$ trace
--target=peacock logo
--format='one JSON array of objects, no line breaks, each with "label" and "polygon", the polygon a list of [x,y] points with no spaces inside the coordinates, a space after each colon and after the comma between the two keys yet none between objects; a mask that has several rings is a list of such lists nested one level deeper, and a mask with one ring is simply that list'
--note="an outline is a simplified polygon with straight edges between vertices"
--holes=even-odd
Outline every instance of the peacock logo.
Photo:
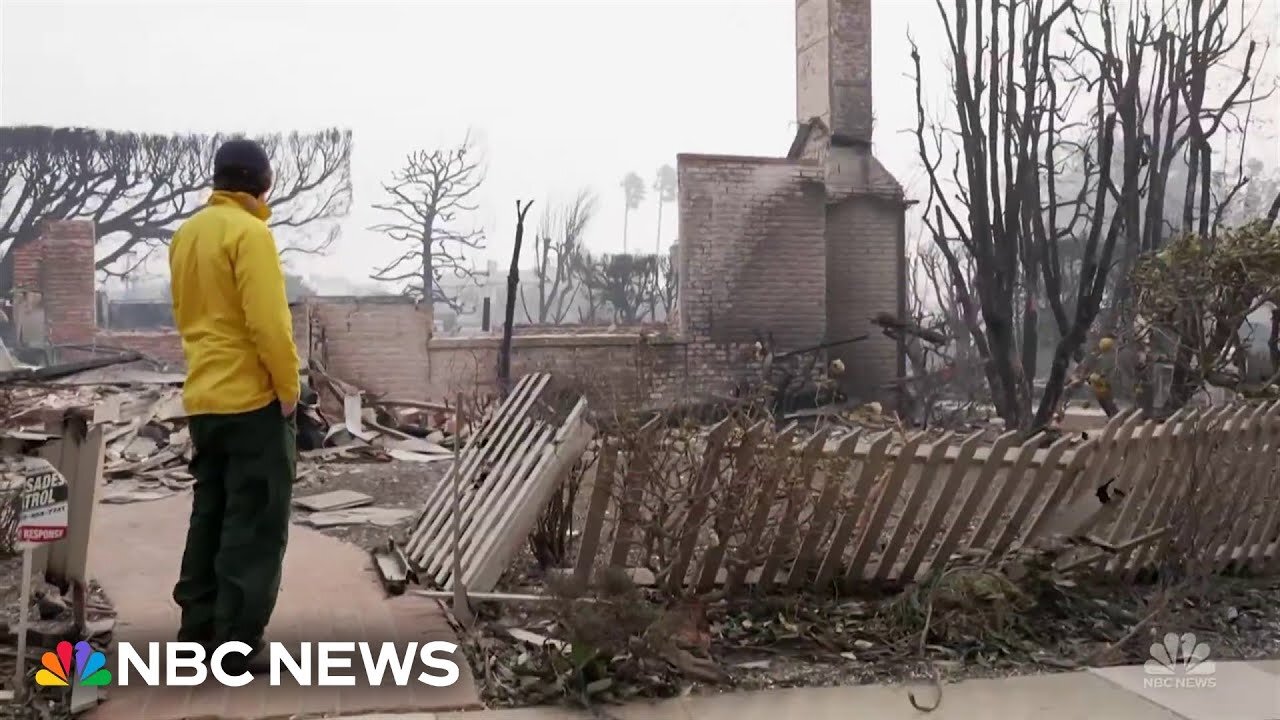
[{"label": "peacock logo", "polygon": [[106,659],[103,653],[95,650],[86,641],[79,641],[73,647],[69,641],[60,641],[54,651],[44,653],[41,661],[42,667],[36,672],[35,681],[37,685],[49,687],[68,687],[72,685],[72,673],[73,663],[78,676],[74,684],[85,686],[106,686],[112,681],[112,673],[105,667]]},{"label": "peacock logo", "polygon": [[1160,676],[1179,675],[1201,676],[1213,674],[1216,669],[1214,661],[1209,659],[1210,649],[1207,643],[1199,642],[1193,633],[1167,633],[1161,642],[1153,643],[1150,648],[1150,658],[1145,662],[1144,669],[1147,674]]}]

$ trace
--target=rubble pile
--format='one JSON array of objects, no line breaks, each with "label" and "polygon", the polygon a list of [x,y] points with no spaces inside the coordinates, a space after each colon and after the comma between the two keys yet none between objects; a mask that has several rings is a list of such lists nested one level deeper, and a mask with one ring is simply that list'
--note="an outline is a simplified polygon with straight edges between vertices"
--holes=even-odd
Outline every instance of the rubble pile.
[{"label": "rubble pile", "polygon": [[[22,378],[0,383],[0,434],[12,441],[39,441],[54,438],[66,413],[75,411],[104,429],[103,475],[106,485],[100,501],[114,503],[154,500],[188,489],[194,480],[187,468],[193,452],[181,396],[182,374],[157,371],[145,363],[127,362],[112,366],[98,367],[53,378]],[[299,479],[308,476],[318,464],[345,462],[431,462],[452,459],[454,442],[468,435],[469,425],[457,429],[454,409],[442,404],[384,399],[368,395],[313,364],[303,376],[303,397],[298,409]]]},{"label": "rubble pile", "polygon": [[[413,461],[428,461],[451,457],[456,444],[466,439],[471,431],[471,423],[464,420],[461,428],[456,427],[458,412],[454,407],[440,403],[390,399],[366,392],[329,374],[319,363],[312,361],[306,374],[300,414],[299,446],[305,453],[323,449],[327,457],[360,450],[362,444],[381,449],[389,458]],[[479,418],[487,408],[475,408],[464,414]],[[302,425],[313,425],[316,435],[303,436]]]}]

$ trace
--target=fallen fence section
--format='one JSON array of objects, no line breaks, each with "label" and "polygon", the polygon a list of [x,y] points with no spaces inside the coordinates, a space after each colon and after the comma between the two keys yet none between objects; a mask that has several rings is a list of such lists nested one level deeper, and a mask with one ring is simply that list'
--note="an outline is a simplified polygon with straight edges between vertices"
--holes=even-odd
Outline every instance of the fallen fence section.
[{"label": "fallen fence section", "polygon": [[[548,390],[552,376],[543,372],[523,376],[503,403],[472,436],[442,480],[431,493],[405,547],[405,554],[423,584],[447,589],[453,587],[456,543],[464,587],[469,591],[492,591],[520,545],[524,543],[555,489],[585,452],[594,432],[586,420],[586,400],[578,396],[566,413],[562,409],[570,405]],[[455,486],[459,494],[455,518]]]},{"label": "fallen fence section", "polygon": [[1012,432],[988,442],[981,435],[932,437],[894,432],[829,439],[825,431],[800,439],[793,428],[775,434],[764,422],[744,427],[728,419],[701,433],[670,431],[653,422],[633,433],[604,440],[598,461],[584,477],[581,533],[569,572],[579,582],[591,582],[602,567],[620,568],[672,592],[734,591],[744,586],[821,590],[848,589],[869,582],[911,582],[957,562],[995,567],[1026,550],[1055,550],[1057,569],[1089,571],[1130,580],[1142,569],[1170,561],[1208,569],[1280,573],[1280,402],[1186,410],[1163,422],[1143,420],[1137,413],[1121,414],[1086,440],[1072,434],[1051,442],[1042,435],[1023,442]]}]

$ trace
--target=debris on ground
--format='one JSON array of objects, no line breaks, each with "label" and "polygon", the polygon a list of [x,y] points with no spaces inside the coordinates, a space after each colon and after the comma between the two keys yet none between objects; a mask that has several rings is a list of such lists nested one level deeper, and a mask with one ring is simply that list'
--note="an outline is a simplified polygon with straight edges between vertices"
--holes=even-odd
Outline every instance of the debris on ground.
[{"label": "debris on ground", "polygon": [[[1069,670],[1089,665],[1142,663],[1152,642],[1167,632],[1192,630],[1215,649],[1217,659],[1255,659],[1280,655],[1280,611],[1271,600],[1280,587],[1275,579],[1219,578],[1204,588],[1169,604],[1168,588],[1157,585],[1061,584],[1023,577],[1016,583],[992,569],[975,569],[946,577],[936,587],[926,582],[888,596],[825,597],[806,595],[748,597],[679,603],[664,610],[662,597],[647,591],[618,603],[588,603],[570,595],[554,603],[479,603],[480,621],[463,640],[482,687],[482,699],[492,707],[510,707],[552,702],[579,705],[676,696],[693,691],[750,690],[892,682],[924,682],[935,672],[945,681]],[[646,647],[643,642],[659,634],[671,640],[662,647]],[[1149,622],[1154,610],[1168,606],[1158,623]]]},{"label": "debris on ground", "polygon": [[[369,462],[311,463],[300,469],[299,478],[294,488],[294,496],[300,498],[336,490],[348,490],[373,498],[371,506],[408,511],[392,529],[371,523],[330,525],[315,527],[320,532],[367,550],[386,547],[389,535],[402,535],[421,509],[423,498],[429,496],[451,463],[422,463],[392,459],[386,462]],[[296,506],[295,519],[302,525],[305,510]]]},{"label": "debris on ground", "polygon": [[[181,396],[183,377],[149,361],[125,358],[112,361],[18,368],[0,378],[0,440],[6,453],[26,454],[67,432],[67,419],[75,416],[103,432],[102,484],[96,499],[104,503],[136,503],[161,499],[189,490],[194,481],[187,468],[193,451]],[[299,512],[294,516],[300,522],[353,541],[366,540],[376,533],[383,544],[391,528],[411,522],[425,494],[443,471],[455,454],[448,446],[470,430],[464,423],[460,433],[452,409],[424,403],[380,399],[322,375],[323,388],[341,388],[346,415],[325,415],[320,407],[324,395],[311,390],[304,374],[304,395],[299,414]],[[88,637],[96,644],[109,642],[116,622],[104,598],[91,598],[82,636],[74,630],[75,611],[57,587],[38,580],[32,596],[29,669],[38,667],[40,653],[53,648],[60,639]],[[12,673],[21,556],[6,552],[0,560],[0,672]],[[83,693],[63,698],[51,716],[39,693],[20,706],[4,707],[0,717],[64,717],[97,704],[98,698]],[[12,535],[11,480],[4,479],[0,500],[0,532]],[[360,479],[351,490],[324,484],[346,478]]]},{"label": "debris on ground", "polygon": [[371,555],[378,578],[389,596],[404,594],[409,582],[416,582],[416,573],[410,565],[401,547],[393,540],[388,540],[385,547],[371,549]]},{"label": "debris on ground", "polygon": [[[63,596],[58,587],[39,578],[33,578],[30,604],[28,610],[27,654],[26,663],[27,677],[23,687],[29,689],[28,697],[19,702],[9,690],[0,690],[0,719],[66,718],[95,707],[100,698],[87,693],[72,697],[56,688],[40,688],[33,680],[43,654],[54,649],[61,640],[75,642],[83,639],[96,649],[105,651],[110,645],[116,622],[115,612],[99,587],[91,583],[87,600],[87,623],[83,633],[76,633],[74,613],[69,598]],[[0,679],[0,685],[6,684],[16,670],[16,629],[18,622],[21,554],[0,556]]]},{"label": "debris on ground", "polygon": [[293,500],[294,505],[309,511],[328,511],[359,507],[373,503],[373,498],[362,493],[346,490],[336,490],[314,495],[298,497]]},{"label": "debris on ground", "polygon": [[375,498],[363,493],[349,490],[334,490],[328,492],[295,498],[293,504],[308,513],[295,518],[297,522],[318,528],[346,525],[370,524],[386,528],[396,527],[414,514],[413,510],[402,508],[372,507]]},{"label": "debris on ground", "polygon": [[[1154,634],[1194,628],[1222,659],[1280,653],[1280,611],[1274,604],[1278,582],[1222,578],[1211,587],[1169,603],[1166,589],[1155,585],[1091,586],[976,567],[927,580],[886,596],[767,596],[671,598],[653,589],[653,572],[643,583],[626,570],[606,571],[589,597],[581,594],[528,552],[512,560],[504,550],[491,556],[484,581],[463,583],[477,593],[470,598],[479,618],[461,637],[487,704],[503,707],[555,702],[584,706],[685,693],[699,687],[749,689],[1011,674],[1075,668],[1104,657],[1107,663],[1141,660]],[[421,562],[428,587],[452,575],[453,491],[503,522],[473,523],[469,540],[515,537],[523,544],[546,484],[550,493],[569,459],[555,458],[554,428],[577,424],[580,414],[533,402],[504,422],[515,429],[500,442],[486,444],[486,427],[503,425],[477,409],[464,414],[447,404],[380,397],[335,377],[316,361],[307,368],[298,427],[299,462],[294,521],[370,550],[378,577],[390,595],[405,593]],[[15,443],[39,442],[69,409],[88,409],[106,432],[103,503],[136,503],[167,497],[190,488],[191,441],[182,408],[179,376],[135,362],[38,375],[23,372],[0,384],[0,428]],[[781,423],[796,423],[795,440],[820,431],[829,443],[839,443],[856,433],[905,430],[903,420],[877,403],[801,401],[827,391],[813,380],[817,365],[795,353],[776,353],[762,345],[775,372],[786,358],[806,360],[787,379]],[[70,610],[57,588],[42,585],[32,596],[33,641],[55,643],[65,630]],[[0,557],[0,600],[7,615],[17,615],[14,558]],[[87,632],[96,644],[109,642],[115,621],[107,606],[91,604]],[[691,413],[668,425],[672,442],[705,435],[709,427]],[[972,431],[1002,432],[999,421],[976,420]],[[0,639],[0,673],[13,660]],[[0,636],[9,636],[12,619],[0,614]],[[1162,602],[1170,609],[1157,623],[1150,620]]]},{"label": "debris on ground", "polygon": [[411,510],[394,508],[372,507],[360,507],[348,509],[324,512],[315,512],[303,517],[298,518],[298,522],[317,528],[344,525],[370,524],[385,528],[395,527],[406,520],[415,513]]},{"label": "debris on ground", "polygon": [[[0,431],[10,442],[33,442],[56,438],[62,417],[69,411],[80,411],[104,428],[104,489],[100,500],[107,503],[134,503],[161,499],[189,489],[194,479],[187,469],[193,453],[181,396],[182,374],[170,372],[133,354],[113,358],[7,371],[0,387]],[[303,378],[303,396],[298,412],[299,481],[314,473],[318,465],[342,463],[434,463],[453,459],[452,443],[469,432],[469,427],[455,428],[455,413],[445,405],[409,400],[386,399],[367,393],[328,374],[320,364],[313,362]],[[338,412],[324,409],[337,405]]]}]

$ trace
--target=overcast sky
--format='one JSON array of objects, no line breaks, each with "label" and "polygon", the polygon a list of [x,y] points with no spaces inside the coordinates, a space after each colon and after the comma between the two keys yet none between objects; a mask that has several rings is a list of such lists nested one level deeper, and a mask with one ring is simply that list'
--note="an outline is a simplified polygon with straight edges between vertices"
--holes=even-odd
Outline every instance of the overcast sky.
[{"label": "overcast sky", "polygon": [[[656,168],[682,152],[775,155],[785,154],[795,128],[794,0],[641,0],[322,2],[300,0],[116,2],[110,1],[0,0],[0,123],[70,125],[141,131],[289,131],[342,125],[354,131],[354,205],[338,247],[295,268],[309,275],[363,278],[378,263],[396,255],[394,243],[366,229],[381,218],[369,205],[382,199],[380,185],[411,150],[454,143],[473,127],[490,165],[478,220],[490,234],[489,255],[505,266],[509,257],[516,198],[536,199],[535,214],[550,197],[565,199],[588,185],[600,195],[601,209],[586,239],[594,251],[620,251],[623,207],[620,179],[632,169],[651,182]],[[876,154],[911,192],[920,188],[912,138],[902,132],[915,123],[907,32],[920,42],[933,78],[943,71],[938,58],[943,41],[933,0],[873,0]],[[655,206],[648,202],[631,217],[632,247],[649,250],[656,241]],[[677,235],[676,207],[668,205],[661,230],[665,246]]]},{"label": "overcast sky", "polygon": [[[786,152],[794,127],[794,0],[564,0],[343,2],[123,2],[0,0],[0,123],[74,125],[146,131],[282,131],[338,125],[353,129],[354,207],[339,245],[327,256],[298,267],[313,275],[366,276],[376,260],[393,257],[394,245],[366,229],[380,218],[369,204],[381,200],[380,184],[411,150],[456,142],[470,126],[480,138],[490,168],[478,219],[490,234],[490,254],[504,266],[510,253],[515,198],[534,198],[538,207],[590,185],[600,196],[601,208],[587,239],[592,249],[621,250],[622,176],[632,169],[651,182],[657,167],[684,152],[778,155]],[[908,138],[894,133],[913,122],[913,105],[903,80],[908,21],[922,20],[914,31],[927,41],[935,30],[931,0],[878,0],[874,6],[877,148],[889,168],[905,180],[913,168]],[[649,250],[656,244],[656,207],[648,201],[631,218],[631,245]],[[678,232],[675,207],[665,208],[662,243],[668,245]]]}]

